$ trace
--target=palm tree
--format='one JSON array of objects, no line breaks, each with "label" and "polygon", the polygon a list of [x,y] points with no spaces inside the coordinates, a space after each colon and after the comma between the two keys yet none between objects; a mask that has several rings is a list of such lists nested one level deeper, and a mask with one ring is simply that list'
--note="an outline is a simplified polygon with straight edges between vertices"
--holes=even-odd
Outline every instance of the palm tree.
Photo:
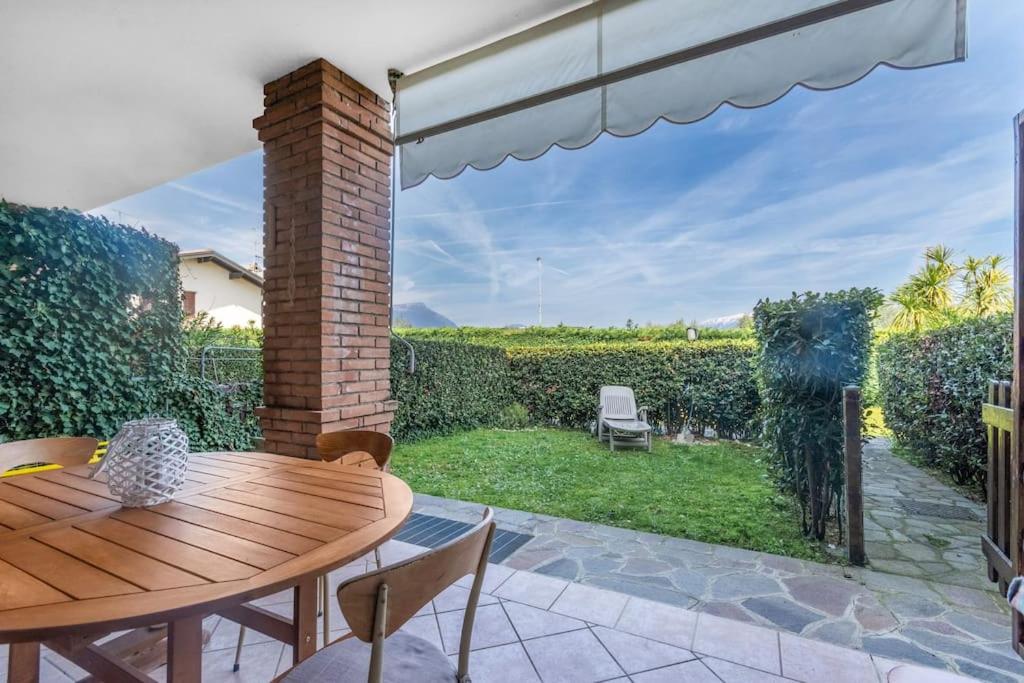
[{"label": "palm tree", "polygon": [[921,292],[910,283],[906,283],[895,290],[890,297],[890,301],[895,310],[891,325],[894,329],[919,331],[933,322],[938,314],[935,308],[922,296]]},{"label": "palm tree", "polygon": [[1005,259],[1000,255],[992,255],[984,258],[967,257],[962,267],[961,281],[963,290],[962,305],[972,315],[983,316],[1009,309],[1012,302],[1010,289],[1011,279],[1004,267]]}]

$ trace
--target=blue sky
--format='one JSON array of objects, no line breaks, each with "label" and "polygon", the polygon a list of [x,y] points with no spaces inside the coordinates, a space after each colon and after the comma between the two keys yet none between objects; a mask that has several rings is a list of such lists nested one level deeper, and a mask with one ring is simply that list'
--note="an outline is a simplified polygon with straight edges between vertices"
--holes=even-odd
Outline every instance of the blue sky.
[{"label": "blue sky", "polygon": [[[532,162],[508,161],[490,172],[468,171],[451,181],[430,180],[397,196],[396,303],[422,301],[460,324],[502,325],[537,321],[537,256],[544,257],[544,323],[605,325],[713,318],[749,311],[759,298],[788,296],[789,292],[875,286],[889,291],[916,267],[922,247],[940,242],[975,255],[1010,252],[1012,245],[1013,116],[1024,107],[1024,3],[1001,0],[972,0],[968,17],[968,61],[914,72],[880,68],[854,86],[830,92],[795,91],[769,107],[747,111],[724,107],[703,122],[681,126],[661,122],[637,138],[618,139],[607,135],[581,151],[554,150]],[[98,209],[114,219],[144,226],[186,248],[212,247],[248,264],[259,247],[261,158],[256,152]]]}]

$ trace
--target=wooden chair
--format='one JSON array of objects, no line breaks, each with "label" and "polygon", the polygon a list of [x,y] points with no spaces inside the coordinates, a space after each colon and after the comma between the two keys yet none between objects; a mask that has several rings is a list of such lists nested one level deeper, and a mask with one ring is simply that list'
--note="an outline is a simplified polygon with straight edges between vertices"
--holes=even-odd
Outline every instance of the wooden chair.
[{"label": "wooden chair", "polygon": [[[413,681],[420,683],[470,683],[469,664],[472,630],[495,527],[491,509],[487,508],[480,523],[465,534],[443,546],[397,564],[347,581],[339,586],[337,594],[341,609],[352,632],[332,643],[278,678],[282,683],[311,683],[315,681],[367,681],[371,683],[393,683]],[[443,652],[430,642],[398,630],[430,601],[462,577],[472,573],[475,577],[468,599],[462,626],[458,664],[456,670]]]},{"label": "wooden chair", "polygon": [[54,437],[15,441],[0,444],[0,474],[15,467],[37,464],[51,464],[66,467],[88,463],[98,446],[98,440],[87,437]]},{"label": "wooden chair", "polygon": [[[360,467],[367,467],[385,471],[389,469],[390,459],[394,444],[393,438],[388,434],[367,430],[345,430],[318,434],[316,440],[317,451],[323,462],[340,462],[345,465]],[[328,640],[330,631],[329,586],[328,575],[318,579],[321,590],[321,605],[325,646]],[[246,629],[241,627],[239,634],[233,670],[237,672],[240,668],[241,651],[244,644]],[[375,563],[378,569],[383,566],[379,548],[374,548]]]}]

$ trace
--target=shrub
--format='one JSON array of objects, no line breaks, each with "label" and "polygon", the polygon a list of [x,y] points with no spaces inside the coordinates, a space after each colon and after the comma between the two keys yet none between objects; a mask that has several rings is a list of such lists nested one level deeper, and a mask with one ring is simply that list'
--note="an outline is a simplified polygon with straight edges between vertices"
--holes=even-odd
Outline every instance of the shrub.
[{"label": "shrub", "polygon": [[723,437],[748,435],[759,402],[753,372],[755,349],[753,341],[737,340],[715,341],[589,344],[573,346],[512,348],[508,350],[516,399],[527,408],[535,421],[570,427],[584,427],[595,418],[599,388],[604,385],[625,385],[634,388],[638,403],[651,408],[650,419],[657,421],[666,419],[666,405],[672,403],[681,407],[691,422],[711,426]]},{"label": "shrub", "polygon": [[254,414],[254,408],[262,404],[262,381],[228,385],[218,385],[184,373],[179,373],[156,393],[156,402],[148,413],[172,416],[189,438],[190,449],[194,452],[224,450],[246,451],[254,449],[255,441],[261,434],[258,418]]},{"label": "shrub", "polygon": [[[506,347],[545,346],[560,346],[602,343],[638,343],[687,340],[687,326],[680,324],[624,328],[573,327],[562,325],[547,327],[503,328],[473,327],[445,328],[403,328],[400,333],[404,337],[411,339],[458,341],[481,345]],[[700,330],[700,339],[705,341],[720,339],[748,339],[752,336],[749,330],[705,328]]]},{"label": "shrub", "polygon": [[824,538],[829,517],[841,498],[843,482],[843,461],[842,388],[848,384],[861,385],[866,377],[870,352],[873,319],[884,298],[874,289],[852,289],[835,293],[793,295],[790,299],[774,302],[762,299],[754,309],[755,333],[760,345],[759,368],[765,436],[775,459],[775,467],[780,484],[794,492],[800,501],[804,514],[804,531],[819,539]]},{"label": "shrub", "polygon": [[138,417],[141,409],[156,402],[155,392],[170,381],[181,361],[180,328],[181,316],[176,246],[142,231],[68,210],[31,208],[0,202],[0,317],[4,328],[0,343],[0,431],[7,440],[66,434],[111,436],[127,418]]},{"label": "shrub", "polygon": [[968,319],[949,326],[921,333],[908,332],[891,335],[880,344],[877,354],[880,395],[887,423],[898,442],[906,446],[928,463],[945,471],[958,483],[972,485],[983,492],[987,464],[985,432],[981,419],[981,405],[987,394],[987,381],[993,379],[1009,379],[1012,375],[1012,315],[1003,314],[982,318]]},{"label": "shrub", "polygon": [[263,330],[253,325],[225,327],[203,312],[183,322],[183,337],[190,373],[217,383],[262,382],[263,374],[262,354],[263,340]]},{"label": "shrub", "polygon": [[511,430],[524,429],[530,426],[530,415],[526,408],[520,403],[513,403],[502,409],[497,418],[495,426],[502,429]]},{"label": "shrub", "polygon": [[408,373],[409,351],[403,343],[393,339],[391,345],[391,396],[399,402],[392,427],[392,434],[398,439],[407,440],[451,433],[459,430],[495,425],[501,413],[513,400],[509,379],[509,364],[505,353],[500,349],[447,341],[411,341],[415,354],[415,373]]},{"label": "shrub", "polygon": [[173,244],[139,230],[68,210],[31,208],[0,202],[0,317],[4,327],[0,347],[0,441],[59,435],[113,436],[126,420],[157,414],[177,419],[188,435],[193,449],[247,449],[257,432],[251,412],[242,411],[241,406],[258,400],[259,387],[221,388],[187,375],[182,334],[177,248]]}]

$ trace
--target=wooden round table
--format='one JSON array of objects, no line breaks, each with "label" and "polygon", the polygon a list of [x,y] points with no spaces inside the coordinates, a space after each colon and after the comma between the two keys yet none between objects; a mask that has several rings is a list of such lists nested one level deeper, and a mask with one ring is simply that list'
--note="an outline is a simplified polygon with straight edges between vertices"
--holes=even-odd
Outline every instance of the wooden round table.
[{"label": "wooden round table", "polygon": [[[316,578],[365,554],[392,537],[411,512],[413,494],[403,480],[376,470],[255,452],[191,454],[186,486],[174,501],[149,508],[122,508],[102,479],[88,479],[88,465],[0,479],[0,643],[10,643],[9,682],[38,679],[40,642],[104,680],[151,680],[124,659],[127,652],[137,652],[144,639],[164,636],[152,626],[166,624],[168,680],[195,681],[201,677],[202,618],[215,613],[292,645],[295,663],[311,655],[317,647],[317,609]],[[245,603],[285,589],[294,589],[294,619],[288,619]],[[100,646],[94,642],[111,632],[138,628]]]}]

